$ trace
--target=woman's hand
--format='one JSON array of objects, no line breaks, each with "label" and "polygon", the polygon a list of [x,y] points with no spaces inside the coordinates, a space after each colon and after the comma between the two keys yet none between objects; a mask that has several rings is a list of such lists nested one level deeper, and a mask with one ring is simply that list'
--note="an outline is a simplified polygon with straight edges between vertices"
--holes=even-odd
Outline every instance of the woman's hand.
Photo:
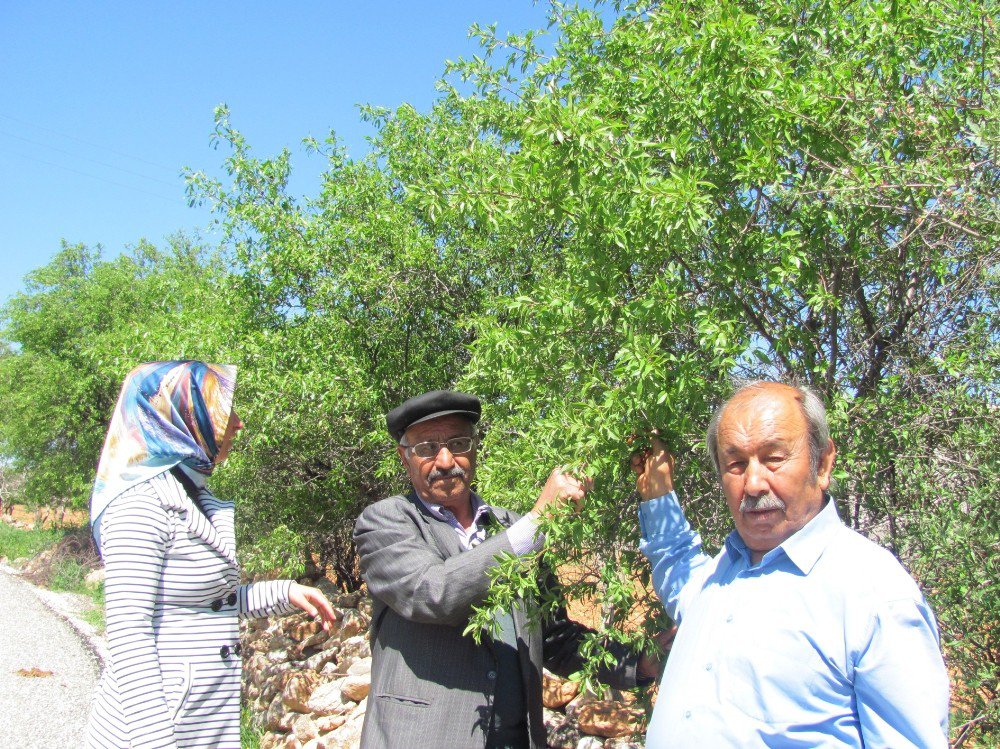
[{"label": "woman's hand", "polygon": [[324,630],[329,631],[339,618],[326,596],[317,588],[306,586],[293,582],[289,592],[289,602],[301,609],[314,618],[322,621]]}]

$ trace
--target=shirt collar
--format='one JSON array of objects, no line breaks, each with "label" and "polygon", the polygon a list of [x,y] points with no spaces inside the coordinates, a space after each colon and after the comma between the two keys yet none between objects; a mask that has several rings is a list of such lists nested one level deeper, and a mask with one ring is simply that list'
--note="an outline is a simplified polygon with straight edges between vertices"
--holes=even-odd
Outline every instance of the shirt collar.
[{"label": "shirt collar", "polygon": [[[456,522],[456,518],[451,511],[439,504],[426,502],[416,491],[414,494],[420,502],[428,511],[435,518],[449,523]],[[482,501],[475,492],[471,492],[471,502],[473,518],[473,525],[479,526],[484,515],[488,514],[490,507]]]},{"label": "shirt collar", "polygon": [[[831,495],[825,494],[826,504],[807,524],[777,547],[766,553],[759,562],[763,566],[773,562],[782,556],[786,557],[804,574],[808,574],[822,555],[829,543],[832,537],[843,524],[837,512],[835,499]],[[733,530],[726,539],[725,544],[730,553],[744,558],[749,565],[750,555],[745,543],[736,530]]]}]

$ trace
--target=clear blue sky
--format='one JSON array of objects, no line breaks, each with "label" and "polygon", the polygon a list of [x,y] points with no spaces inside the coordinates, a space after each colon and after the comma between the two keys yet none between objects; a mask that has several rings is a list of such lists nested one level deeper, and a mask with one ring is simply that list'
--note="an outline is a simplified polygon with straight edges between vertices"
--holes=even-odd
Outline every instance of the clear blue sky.
[{"label": "clear blue sky", "polygon": [[[479,48],[466,34],[471,23],[498,23],[499,33],[545,27],[547,4],[529,1],[427,0],[408,2],[346,2],[342,0],[276,3],[259,1],[88,2],[3,0],[0,9],[0,304],[21,288],[24,274],[50,261],[63,240],[103,246],[110,257],[143,237],[158,244],[172,232],[210,227],[208,209],[187,207],[180,172],[185,166],[217,174],[226,152],[209,148],[214,106],[227,102],[234,125],[244,133],[257,155],[271,154],[286,146],[294,150],[298,192],[314,193],[323,160],[305,155],[298,143],[307,135],[323,138],[332,127],[355,158],[365,154],[368,129],[359,119],[357,103],[395,107],[406,101],[424,111],[432,103],[445,60],[474,54]],[[210,242],[218,236],[202,232]]]}]

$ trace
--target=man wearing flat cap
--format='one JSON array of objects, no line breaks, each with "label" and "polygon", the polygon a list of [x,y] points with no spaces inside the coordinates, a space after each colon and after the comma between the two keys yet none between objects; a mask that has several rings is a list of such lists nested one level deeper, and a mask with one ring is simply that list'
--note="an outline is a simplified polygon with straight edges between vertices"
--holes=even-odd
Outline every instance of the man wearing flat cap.
[{"label": "man wearing flat cap", "polygon": [[[568,675],[583,665],[577,650],[588,629],[567,619],[564,610],[539,625],[529,621],[520,606],[499,617],[497,634],[478,643],[463,633],[475,605],[483,600],[489,588],[488,571],[501,553],[528,554],[542,547],[536,520],[549,505],[567,501],[582,502],[587,486],[559,469],[552,472],[531,512],[524,516],[487,504],[472,489],[476,465],[476,426],[482,410],[477,397],[448,390],[425,393],[408,400],[387,414],[387,424],[413,487],[409,495],[389,497],[366,508],[356,522],[354,537],[359,554],[361,571],[373,600],[372,641],[372,682],[361,742],[363,749],[435,747],[487,749],[545,747],[541,687],[543,665],[558,674]],[[639,658],[623,649],[615,653],[619,662],[601,675],[610,685],[627,688],[654,677],[659,664],[645,656]]]}]

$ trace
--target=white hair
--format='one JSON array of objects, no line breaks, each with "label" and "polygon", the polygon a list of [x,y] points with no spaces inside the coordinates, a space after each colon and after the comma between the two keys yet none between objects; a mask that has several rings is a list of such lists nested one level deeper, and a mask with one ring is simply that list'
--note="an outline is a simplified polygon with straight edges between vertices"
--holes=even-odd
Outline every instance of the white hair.
[{"label": "white hair", "polygon": [[810,465],[813,479],[817,476],[821,459],[829,445],[829,428],[826,415],[826,410],[821,398],[815,391],[807,386],[794,383],[786,383],[758,380],[743,383],[737,389],[714,413],[706,432],[706,444],[708,455],[717,472],[721,474],[721,466],[718,451],[718,429],[723,413],[730,403],[749,391],[762,389],[775,384],[784,384],[796,391],[797,395],[796,400],[807,423],[809,442]]}]

